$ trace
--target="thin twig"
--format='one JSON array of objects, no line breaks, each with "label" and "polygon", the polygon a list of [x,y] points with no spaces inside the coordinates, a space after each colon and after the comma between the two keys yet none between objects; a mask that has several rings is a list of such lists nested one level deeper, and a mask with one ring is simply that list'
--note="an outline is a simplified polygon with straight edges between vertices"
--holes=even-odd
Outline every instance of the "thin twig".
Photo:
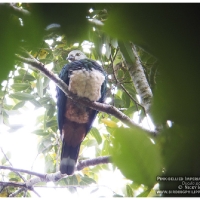
[{"label": "thin twig", "polygon": [[20,188],[20,189],[16,191],[9,195],[9,197],[13,197],[17,196],[17,195],[27,189],[23,188]]},{"label": "thin twig", "polygon": [[112,70],[113,68],[113,73],[116,83],[120,85],[121,87],[125,92],[131,99],[135,104],[137,109],[138,110],[139,110],[138,107],[138,105],[142,107],[144,107],[138,103],[137,100],[135,100],[132,96],[121,83],[117,78],[117,77],[114,67],[113,63],[117,54],[117,53],[119,49],[118,47],[116,51],[116,52],[113,58],[111,54],[110,56],[111,64]]},{"label": "thin twig", "polygon": [[6,169],[16,172],[20,172],[29,174],[41,177],[41,178],[45,178],[46,176],[46,174],[43,174],[35,172],[28,170],[16,168],[7,166],[0,166],[0,169]]},{"label": "thin twig", "polygon": [[35,191],[34,187],[31,191],[35,193],[38,197],[41,197],[39,193]]},{"label": "thin twig", "polygon": [[[12,167],[13,167],[13,166],[6,154],[4,152],[2,148],[3,147],[0,147],[1,151],[8,162]],[[26,182],[25,178],[18,172],[14,172],[25,182]]]}]

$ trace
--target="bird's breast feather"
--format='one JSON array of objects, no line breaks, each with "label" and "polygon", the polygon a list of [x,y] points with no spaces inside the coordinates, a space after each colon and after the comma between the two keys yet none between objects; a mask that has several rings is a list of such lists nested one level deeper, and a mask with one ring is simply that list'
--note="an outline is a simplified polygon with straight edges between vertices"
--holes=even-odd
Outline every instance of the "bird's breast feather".
[{"label": "bird's breast feather", "polygon": [[84,69],[78,70],[76,70],[71,73],[69,84],[69,90],[74,93],[81,97],[85,97],[91,100],[92,101],[98,101],[101,97],[101,86],[103,83],[105,79],[105,77],[102,73],[95,69],[87,70],[83,68]]}]

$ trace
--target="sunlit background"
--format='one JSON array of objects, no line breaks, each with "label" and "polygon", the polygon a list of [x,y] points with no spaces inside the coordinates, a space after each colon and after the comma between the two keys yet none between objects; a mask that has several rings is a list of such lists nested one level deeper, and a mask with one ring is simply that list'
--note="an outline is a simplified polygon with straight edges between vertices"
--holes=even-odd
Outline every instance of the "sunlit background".
[{"label": "sunlit background", "polygon": [[[32,133],[36,128],[35,126],[36,122],[36,118],[45,112],[45,108],[37,108],[31,103],[27,101],[24,107],[10,113],[9,122],[12,128],[5,126],[0,120],[0,146],[3,151],[8,155],[10,154],[9,159],[13,166],[13,167],[18,168],[35,171],[36,172],[45,173],[45,164],[43,154],[38,154],[37,149],[38,140],[38,136]],[[115,193],[123,195],[122,191],[126,184],[132,181],[125,179],[118,169],[111,171],[101,170],[99,177],[98,184],[92,184],[88,186],[76,186],[76,193],[71,193],[67,190],[62,188],[58,188],[53,182],[47,183],[47,187],[39,187],[35,186],[35,190],[43,197],[54,197],[58,198],[59,196],[63,197],[65,195],[71,196],[90,197],[98,197],[102,196],[107,197],[112,197],[114,192]],[[135,112],[133,116],[133,120],[140,125],[147,129],[153,131],[155,127],[152,123],[149,117],[145,117],[143,121],[139,123],[139,119],[140,113]],[[85,53],[90,54],[91,52],[91,48],[95,48],[94,44],[88,41],[83,41],[81,44],[77,43],[74,44],[75,47],[81,47]],[[87,157],[94,158],[96,152],[92,150],[93,146],[89,148],[86,148],[83,152],[83,156]],[[51,92],[53,98],[56,102],[56,93],[55,86],[54,82],[50,81],[49,88]],[[7,84],[12,85],[12,80],[7,83],[5,80],[2,84],[3,88],[5,88]],[[50,70],[53,68],[53,62],[45,66]],[[98,120],[95,120],[93,126],[99,128]],[[12,104],[12,99],[6,96],[8,104]],[[105,44],[102,48],[102,54],[105,54],[106,50]],[[2,151],[0,151],[0,160],[4,158]],[[53,41],[49,40],[45,41],[51,46]],[[111,98],[107,98],[105,102],[110,104]],[[141,188],[134,194],[136,195],[142,192]],[[116,93],[116,88],[114,88],[112,93]],[[9,173],[9,170],[4,170],[4,173]],[[32,191],[31,194],[34,198],[35,195]],[[25,63],[24,68],[29,68]],[[57,40],[61,40],[60,36]],[[110,168],[112,164],[108,164]],[[4,181],[8,181],[5,177]],[[100,64],[102,62],[96,61]],[[136,98],[140,101],[139,97]]]}]

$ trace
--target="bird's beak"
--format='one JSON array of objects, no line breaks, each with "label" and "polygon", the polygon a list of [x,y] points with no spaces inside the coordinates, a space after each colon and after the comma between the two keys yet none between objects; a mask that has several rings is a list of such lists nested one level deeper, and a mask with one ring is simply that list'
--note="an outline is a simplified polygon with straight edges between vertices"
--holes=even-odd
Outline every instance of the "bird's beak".
[{"label": "bird's beak", "polygon": [[67,57],[66,60],[73,61],[75,61],[75,57],[72,55],[71,55]]}]

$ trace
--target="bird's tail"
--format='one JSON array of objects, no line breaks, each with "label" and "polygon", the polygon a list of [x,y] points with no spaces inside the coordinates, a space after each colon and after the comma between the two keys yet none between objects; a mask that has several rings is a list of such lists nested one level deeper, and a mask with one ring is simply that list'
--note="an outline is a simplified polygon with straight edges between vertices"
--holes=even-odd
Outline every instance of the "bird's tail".
[{"label": "bird's tail", "polygon": [[63,140],[61,155],[61,157],[60,170],[62,174],[72,175],[74,172],[78,157],[80,148],[80,144],[75,147],[74,147],[67,145],[65,141]]}]

